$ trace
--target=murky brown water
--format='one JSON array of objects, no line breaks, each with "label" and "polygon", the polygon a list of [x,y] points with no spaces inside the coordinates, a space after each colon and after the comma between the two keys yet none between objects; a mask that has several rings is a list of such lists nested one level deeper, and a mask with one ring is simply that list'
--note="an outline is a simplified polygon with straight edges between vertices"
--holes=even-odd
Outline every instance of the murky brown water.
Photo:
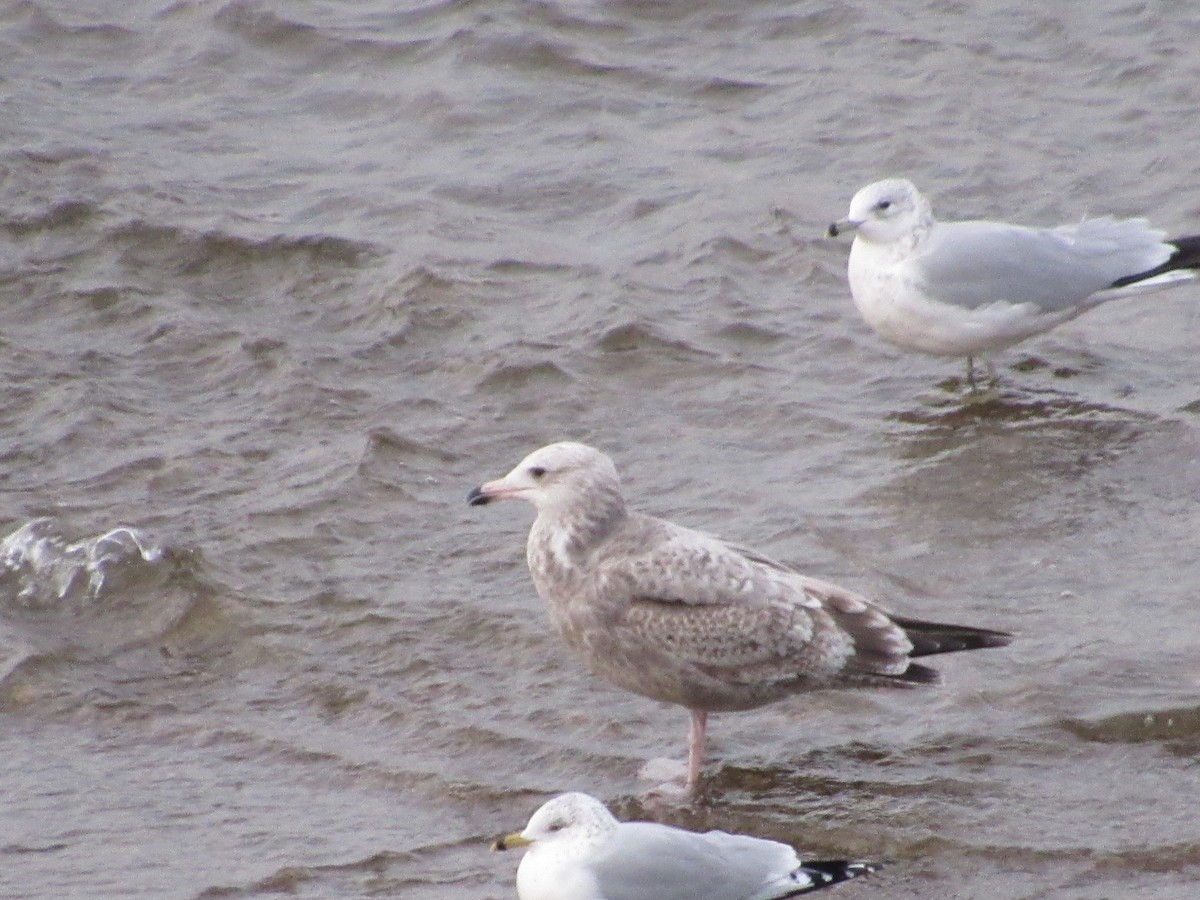
[{"label": "murky brown water", "polygon": [[[485,852],[491,835],[519,825],[547,794],[582,788],[629,815],[771,835],[818,853],[889,859],[884,873],[838,889],[839,897],[1193,898],[1200,884],[1198,594],[1200,586],[1200,287],[1110,306],[1001,358],[1004,395],[988,404],[960,404],[953,363],[902,355],[857,321],[844,281],[845,245],[820,239],[859,185],[888,174],[911,176],[945,218],[987,216],[1044,224],[1092,213],[1147,214],[1171,232],[1200,232],[1200,10],[1190,3],[569,2],[290,3],[265,0],[77,3],[0,3],[0,358],[5,570],[0,584],[0,896],[512,898],[515,858]],[[522,563],[528,509],[470,510],[464,493],[538,445],[567,436],[596,443],[616,458],[637,507],[720,533],[871,594],[906,614],[1016,630],[1012,648],[944,659],[945,688],[902,695],[829,694],[714,718],[705,801],[649,814],[638,802],[644,760],[682,753],[686,714],[612,689],[585,674],[551,635]]]}]

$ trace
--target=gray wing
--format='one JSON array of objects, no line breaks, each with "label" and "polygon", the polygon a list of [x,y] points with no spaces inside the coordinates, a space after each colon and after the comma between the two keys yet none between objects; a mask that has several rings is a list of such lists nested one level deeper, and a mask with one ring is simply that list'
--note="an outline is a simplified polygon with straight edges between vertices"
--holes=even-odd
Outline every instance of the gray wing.
[{"label": "gray wing", "polygon": [[1094,294],[1112,286],[1116,280],[1152,269],[1170,257],[1172,247],[1162,242],[1166,233],[1149,228],[1144,220],[1100,218],[1052,229],[1040,229],[978,221],[937,224],[910,262],[914,274],[931,298],[972,310],[995,302],[1032,303],[1046,311],[1061,311],[1086,302]]},{"label": "gray wing", "polygon": [[[652,823],[621,823],[608,853],[592,867],[604,900],[766,900],[787,895],[782,891],[790,873],[801,865],[793,849],[784,844],[746,836],[714,832],[699,834]],[[791,892],[797,889],[797,882],[790,882]]]}]

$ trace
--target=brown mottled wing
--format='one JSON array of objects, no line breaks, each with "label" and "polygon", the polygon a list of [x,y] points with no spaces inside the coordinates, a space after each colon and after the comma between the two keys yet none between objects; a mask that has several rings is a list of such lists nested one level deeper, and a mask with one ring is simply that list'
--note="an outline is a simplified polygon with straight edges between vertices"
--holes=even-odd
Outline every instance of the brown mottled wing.
[{"label": "brown mottled wing", "polygon": [[663,653],[680,665],[685,665],[720,681],[750,685],[804,676],[822,680],[839,667],[843,649],[837,635],[815,628],[812,614],[801,608],[776,605],[752,606],[693,606],[643,596],[629,605],[621,623],[622,629],[640,643]]},{"label": "brown mottled wing", "polygon": [[891,615],[858,594],[832,584],[804,576],[795,576],[802,582],[805,592],[818,600],[839,628],[848,634],[856,651],[846,664],[846,676],[882,676],[912,683],[932,683],[939,680],[938,672],[927,667],[910,663],[914,647],[907,632]]},{"label": "brown mottled wing", "polygon": [[722,680],[745,684],[801,678],[824,682],[867,677],[897,677],[906,671],[911,643],[883,612],[852,592],[804,577],[769,559],[696,532],[672,527],[668,532],[644,532],[640,553],[631,547],[600,562],[600,586],[603,602],[629,637],[678,662]]}]

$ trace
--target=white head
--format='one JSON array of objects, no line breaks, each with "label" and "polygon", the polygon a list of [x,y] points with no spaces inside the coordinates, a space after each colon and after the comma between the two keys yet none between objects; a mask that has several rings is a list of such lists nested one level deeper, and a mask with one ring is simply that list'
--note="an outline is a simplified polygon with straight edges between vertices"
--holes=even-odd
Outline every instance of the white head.
[{"label": "white head", "polygon": [[864,240],[881,243],[889,243],[912,236],[917,230],[929,227],[934,221],[930,205],[909,180],[896,178],[877,181],[859,190],[852,199],[848,217],[829,226],[828,233],[834,237],[851,230]]},{"label": "white head", "polygon": [[606,845],[613,839],[619,824],[600,801],[584,793],[567,793],[551,799],[535,812],[522,832],[504,836],[493,844],[492,850],[503,850],[515,847],[529,847],[518,867],[517,880],[518,895],[524,900],[545,900],[549,898],[602,896],[592,866],[596,859],[603,857]]},{"label": "white head", "polygon": [[592,849],[606,842],[619,824],[604,805],[594,797],[580,792],[563,793],[546,802],[534,813],[523,831],[504,836],[495,842],[492,849],[501,850],[525,846],[543,853],[550,848],[557,848],[552,852],[565,858],[584,858],[590,856]]},{"label": "white head", "polygon": [[620,481],[610,457],[591,447],[577,442],[560,442],[545,446],[531,453],[504,477],[481,485],[469,493],[468,502],[473,505],[483,505],[496,500],[518,498],[533,503],[539,512],[567,507],[584,495],[599,492],[619,498]]}]

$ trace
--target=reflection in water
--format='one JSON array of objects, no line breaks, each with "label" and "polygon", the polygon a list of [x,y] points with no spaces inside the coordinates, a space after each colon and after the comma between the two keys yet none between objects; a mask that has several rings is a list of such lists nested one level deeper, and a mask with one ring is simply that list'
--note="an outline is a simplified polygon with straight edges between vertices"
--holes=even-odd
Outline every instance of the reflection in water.
[{"label": "reflection in water", "polygon": [[918,406],[887,415],[887,420],[906,426],[893,431],[902,460],[929,460],[961,450],[982,451],[989,442],[1019,443],[1029,452],[1015,467],[1018,472],[1023,468],[1050,468],[1064,474],[1076,473],[1127,449],[1154,420],[1154,416],[1131,409],[1086,400],[1052,389],[1002,386],[999,390],[970,395],[928,397]]},{"label": "reflection in water", "polygon": [[1048,422],[1055,421],[1110,419],[1151,421],[1153,417],[1148,414],[1108,404],[1087,401],[1055,389],[1026,386],[1016,387],[1002,384],[997,390],[974,393],[953,392],[926,397],[919,406],[889,414],[887,420],[918,427],[935,435],[975,426]]}]

